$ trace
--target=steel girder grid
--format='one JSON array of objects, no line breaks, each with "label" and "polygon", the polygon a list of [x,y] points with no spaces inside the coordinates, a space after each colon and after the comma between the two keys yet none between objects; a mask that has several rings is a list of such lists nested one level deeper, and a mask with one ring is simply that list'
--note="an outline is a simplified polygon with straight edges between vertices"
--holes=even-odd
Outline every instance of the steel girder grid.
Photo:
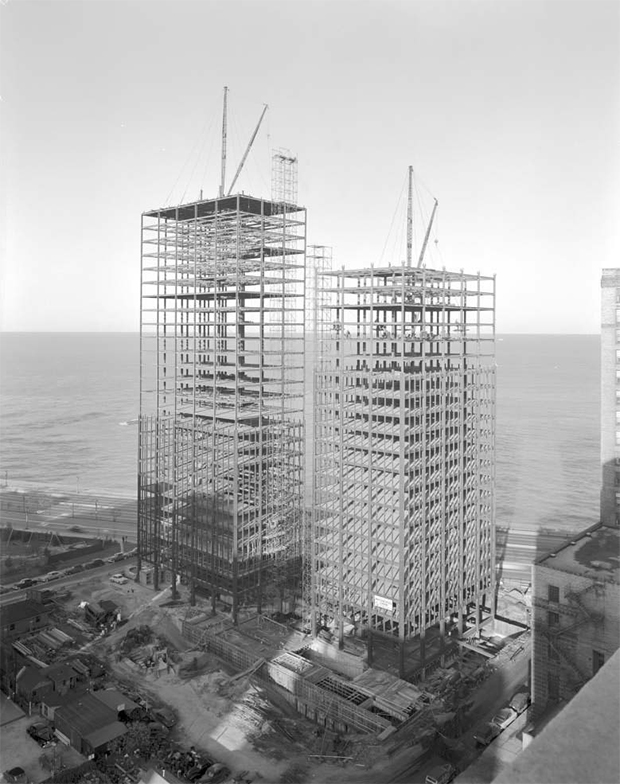
[{"label": "steel girder grid", "polygon": [[208,590],[214,600],[223,593],[232,597],[233,617],[244,600],[261,604],[266,570],[269,564],[299,557],[301,529],[303,473],[302,413],[303,399],[305,250],[305,210],[242,196],[235,196],[144,213],[142,230],[141,333],[141,402],[139,488],[139,557],[155,565],[156,586],[163,567],[190,583],[192,597],[197,586]]},{"label": "steel girder grid", "polygon": [[452,613],[465,613],[472,604],[479,608],[494,589],[494,436],[495,408],[494,353],[494,278],[403,268],[334,271],[327,295],[334,297],[331,323],[325,325],[317,372],[314,573],[312,593],[313,630],[322,624],[335,626],[341,640],[347,623],[407,640],[439,622],[442,632]]}]

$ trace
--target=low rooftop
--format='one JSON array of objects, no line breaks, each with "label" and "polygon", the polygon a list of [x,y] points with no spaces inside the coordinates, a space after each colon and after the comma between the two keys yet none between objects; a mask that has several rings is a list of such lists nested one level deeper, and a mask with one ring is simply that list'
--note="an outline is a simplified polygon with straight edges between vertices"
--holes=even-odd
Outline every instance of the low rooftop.
[{"label": "low rooftop", "polygon": [[590,576],[600,579],[605,579],[616,583],[620,582],[620,530],[599,524],[569,539],[554,553],[547,554],[537,560],[536,563],[552,569],[582,576]]},{"label": "low rooftop", "polygon": [[85,737],[109,725],[117,722],[117,713],[97,699],[90,693],[85,693],[77,696],[74,700],[58,709],[58,712],[71,727]]}]

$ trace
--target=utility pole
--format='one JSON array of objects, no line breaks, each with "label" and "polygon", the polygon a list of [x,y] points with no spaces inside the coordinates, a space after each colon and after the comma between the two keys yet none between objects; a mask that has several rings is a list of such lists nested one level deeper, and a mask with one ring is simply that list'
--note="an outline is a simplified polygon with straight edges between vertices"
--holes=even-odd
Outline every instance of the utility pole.
[{"label": "utility pole", "polygon": [[221,166],[221,179],[219,193],[220,198],[224,197],[225,193],[226,154],[227,140],[227,95],[228,89],[225,85],[224,89],[223,106],[222,135]]}]

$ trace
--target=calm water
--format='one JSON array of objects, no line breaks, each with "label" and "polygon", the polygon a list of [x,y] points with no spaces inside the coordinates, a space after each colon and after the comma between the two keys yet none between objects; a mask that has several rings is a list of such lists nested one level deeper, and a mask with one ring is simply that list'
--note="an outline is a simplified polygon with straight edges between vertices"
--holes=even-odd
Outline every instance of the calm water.
[{"label": "calm water", "polygon": [[[65,333],[4,333],[0,338],[0,485],[8,478],[9,486],[36,486],[73,491],[135,496],[136,482],[139,338],[137,334]],[[600,340],[598,336],[531,336],[507,335],[497,342],[498,385],[497,400],[497,524],[521,528],[545,527],[573,531],[598,520],[599,472],[599,416]]]}]

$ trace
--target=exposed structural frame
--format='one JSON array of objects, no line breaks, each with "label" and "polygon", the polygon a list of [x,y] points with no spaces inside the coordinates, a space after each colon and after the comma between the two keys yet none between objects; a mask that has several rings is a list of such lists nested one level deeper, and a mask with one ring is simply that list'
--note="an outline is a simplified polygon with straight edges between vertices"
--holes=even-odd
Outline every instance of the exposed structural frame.
[{"label": "exposed structural frame", "polygon": [[323,300],[329,303],[330,318],[324,318],[316,376],[315,437],[316,448],[314,540],[311,607],[313,632],[327,626],[343,642],[345,629],[397,638],[401,643],[418,636],[423,659],[425,630],[437,624],[443,641],[453,621],[462,626],[464,616],[474,607],[478,616],[494,595],[494,442],[495,438],[494,277],[403,267],[338,270],[328,274]]},{"label": "exposed structural frame", "polygon": [[284,578],[278,565],[299,562],[302,531],[305,243],[306,210],[292,205],[237,195],[145,212],[142,222],[141,347],[138,539],[139,565],[152,564],[156,589],[165,575],[188,582],[193,601],[196,589],[230,602],[234,619],[243,603],[260,607],[268,600],[267,585]]}]

